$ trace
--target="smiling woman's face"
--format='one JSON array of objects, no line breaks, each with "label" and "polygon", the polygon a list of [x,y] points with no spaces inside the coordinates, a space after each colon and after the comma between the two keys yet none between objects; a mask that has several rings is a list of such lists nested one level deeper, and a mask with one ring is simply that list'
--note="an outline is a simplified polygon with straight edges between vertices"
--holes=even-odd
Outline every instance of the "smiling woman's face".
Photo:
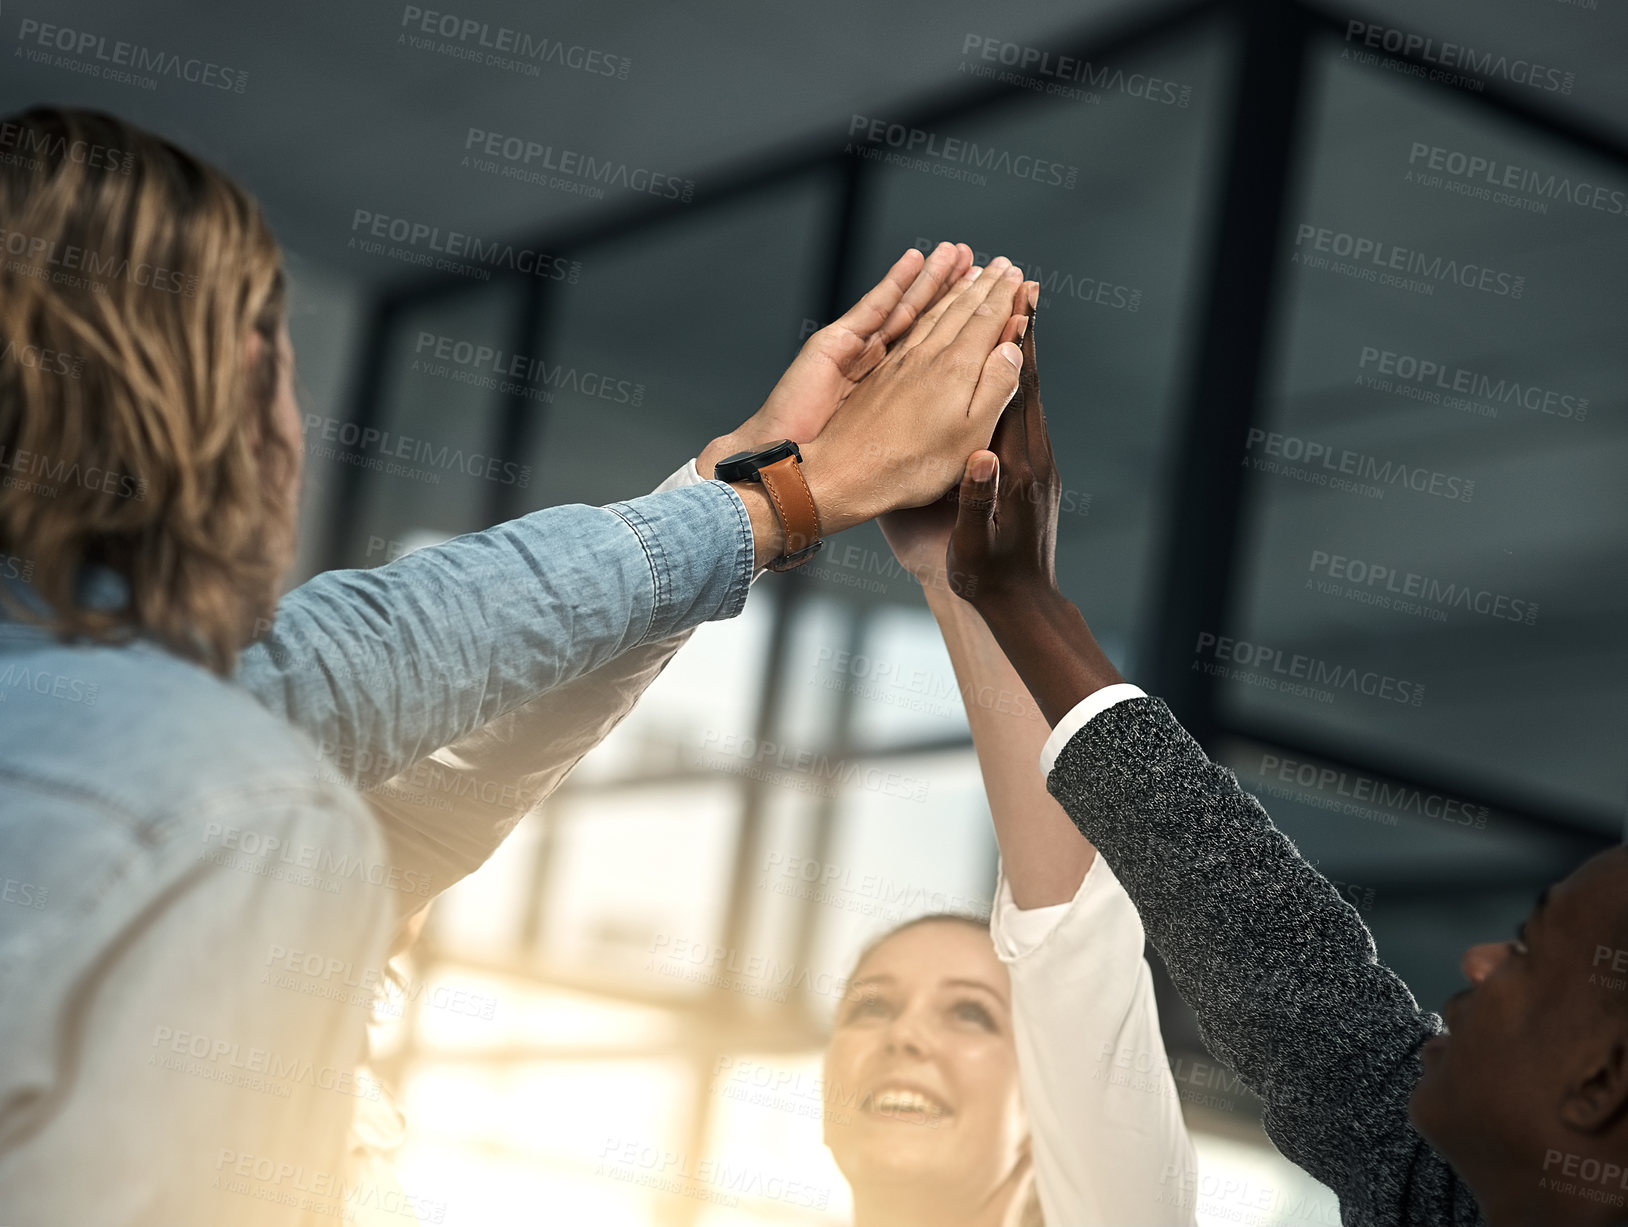
[{"label": "smiling woman's face", "polygon": [[982,1203],[1026,1157],[1027,1127],[1020,1097],[1011,1018],[1009,977],[985,930],[955,921],[932,921],[909,927],[889,938],[862,960],[839,1009],[825,1058],[825,1142],[858,1198],[865,1189],[914,1185],[962,1205]]}]

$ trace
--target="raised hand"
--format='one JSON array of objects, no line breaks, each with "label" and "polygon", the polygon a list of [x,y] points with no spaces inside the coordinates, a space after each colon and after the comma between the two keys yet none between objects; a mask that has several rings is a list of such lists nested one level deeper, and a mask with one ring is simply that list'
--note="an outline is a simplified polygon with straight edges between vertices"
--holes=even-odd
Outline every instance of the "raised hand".
[{"label": "raised hand", "polygon": [[967,460],[957,498],[957,511],[949,541],[946,565],[951,589],[979,607],[1055,589],[1055,548],[1061,486],[1041,402],[1036,352],[1036,340],[1033,316],[1023,339],[1019,389],[994,430],[989,449],[975,452]]},{"label": "raised hand", "polygon": [[970,246],[945,242],[925,257],[916,249],[907,250],[881,280],[837,320],[811,335],[759,410],[734,431],[713,441],[697,459],[701,476],[709,478],[718,459],[737,451],[788,438],[803,444],[815,438],[858,384],[882,361],[891,346],[960,283],[974,260]]},{"label": "raised hand", "polygon": [[1023,285],[1021,272],[1001,256],[918,323],[851,394],[821,434],[803,448],[811,488],[818,474],[821,488],[815,491],[823,524],[832,532],[897,508],[923,506],[952,489],[970,452],[988,446],[997,420],[1018,386],[1021,351],[1008,340],[1015,306]]},{"label": "raised hand", "polygon": [[[919,508],[904,508],[884,513],[878,521],[885,539],[901,566],[925,587],[946,588],[948,574],[946,557],[951,534],[956,518],[957,494],[954,490],[940,499]],[[1018,298],[1025,309],[1023,315],[1014,317],[1001,340],[1021,341],[1027,330],[1038,286],[1031,283],[1029,295]],[[962,284],[952,289],[934,310],[940,313],[979,269],[970,269]]]}]

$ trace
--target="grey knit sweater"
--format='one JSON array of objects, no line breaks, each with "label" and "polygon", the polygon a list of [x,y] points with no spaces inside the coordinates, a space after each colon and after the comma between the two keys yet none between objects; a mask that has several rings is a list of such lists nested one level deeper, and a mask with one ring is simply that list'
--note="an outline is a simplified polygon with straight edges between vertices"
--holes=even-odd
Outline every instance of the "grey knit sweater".
[{"label": "grey knit sweater", "polygon": [[1195,1010],[1206,1043],[1264,1103],[1265,1130],[1283,1154],[1338,1193],[1343,1223],[1355,1227],[1469,1227],[1484,1222],[1469,1189],[1409,1124],[1407,1101],[1420,1072],[1419,1046],[1444,1028],[1438,1016],[1421,1010],[1400,978],[1377,961],[1374,941],[1354,909],[1300,855],[1229,769],[1213,764],[1158,699],[1134,699],[1117,704],[1088,722],[1066,745],[1048,779],[1049,790],[1106,858],[1128,893],[1183,998]]}]

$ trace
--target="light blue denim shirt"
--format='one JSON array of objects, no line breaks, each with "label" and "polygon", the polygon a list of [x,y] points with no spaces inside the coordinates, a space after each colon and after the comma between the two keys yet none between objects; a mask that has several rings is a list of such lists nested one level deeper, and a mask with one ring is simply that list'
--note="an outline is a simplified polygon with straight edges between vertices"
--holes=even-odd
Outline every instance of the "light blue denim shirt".
[{"label": "light blue denim shirt", "polygon": [[328,991],[333,980],[377,982],[396,915],[446,886],[415,866],[398,864],[354,786],[372,787],[509,710],[569,683],[627,651],[740,612],[752,577],[752,533],[743,503],[724,483],[707,482],[601,508],[563,506],[416,552],[375,571],[326,573],[283,598],[273,631],[243,655],[235,686],[150,644],[66,645],[32,626],[0,621],[0,1046],[0,1220],[12,1227],[55,1227],[62,1223],[211,1225],[334,1221],[335,1206],[390,1211],[388,1190],[356,1185],[346,1172],[345,1141],[358,1101],[377,1099],[378,1089],[355,1072],[365,1048],[366,1009]]}]

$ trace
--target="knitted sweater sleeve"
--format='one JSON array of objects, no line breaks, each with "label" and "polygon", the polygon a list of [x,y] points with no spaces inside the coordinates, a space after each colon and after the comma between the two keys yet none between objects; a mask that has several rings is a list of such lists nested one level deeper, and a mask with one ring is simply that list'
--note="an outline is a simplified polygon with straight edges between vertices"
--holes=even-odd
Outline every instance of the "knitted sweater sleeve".
[{"label": "knitted sweater sleeve", "polygon": [[1474,1227],[1484,1222],[1469,1190],[1408,1121],[1408,1098],[1420,1072],[1420,1046],[1443,1029],[1439,1016],[1421,1010],[1402,980],[1378,960],[1372,936],[1353,909],[1301,855],[1231,771],[1212,762],[1157,698],[1124,700],[1089,720],[1064,747],[1047,779],[1049,790],[1114,868],[1185,1001],[1196,1011],[1205,1043],[1264,1102],[1264,1128],[1280,1151],[1339,1194],[1343,1222],[1364,1227]]}]

